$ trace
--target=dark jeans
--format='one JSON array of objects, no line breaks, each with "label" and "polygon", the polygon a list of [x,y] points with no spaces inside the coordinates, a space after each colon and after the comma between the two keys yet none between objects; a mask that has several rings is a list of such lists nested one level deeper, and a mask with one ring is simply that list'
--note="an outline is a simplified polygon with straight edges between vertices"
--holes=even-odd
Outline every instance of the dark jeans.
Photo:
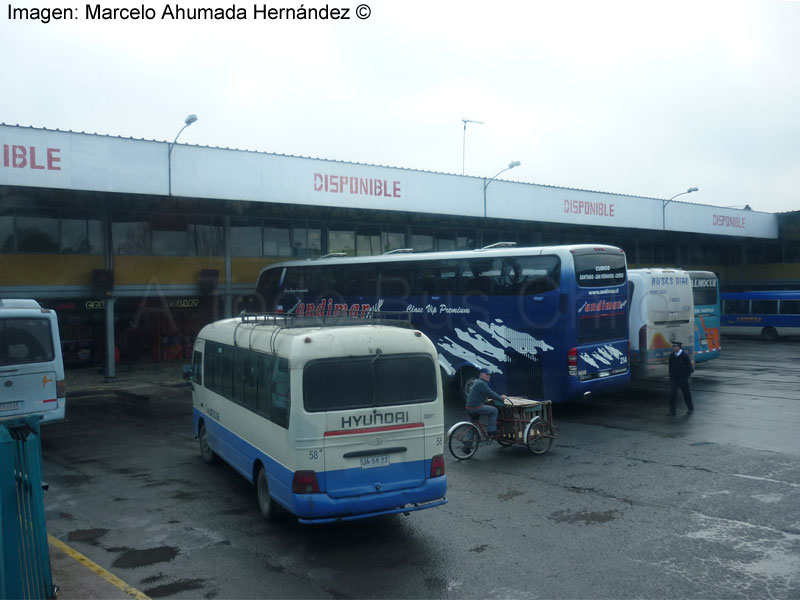
[{"label": "dark jeans", "polygon": [[683,395],[683,397],[688,411],[694,411],[692,398],[689,386],[689,379],[676,379],[670,378],[670,396],[669,413],[676,413],[677,396],[679,388]]}]

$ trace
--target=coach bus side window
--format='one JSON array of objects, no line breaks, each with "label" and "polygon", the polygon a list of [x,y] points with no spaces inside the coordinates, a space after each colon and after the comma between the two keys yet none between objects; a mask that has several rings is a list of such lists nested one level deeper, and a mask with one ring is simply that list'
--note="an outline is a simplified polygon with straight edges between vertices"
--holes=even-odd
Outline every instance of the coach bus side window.
[{"label": "coach bus side window", "polygon": [[332,295],[337,295],[340,289],[341,273],[341,268],[334,266],[321,266],[312,270],[311,277],[310,288],[315,299],[326,298]]},{"label": "coach bus side window", "polygon": [[380,281],[380,296],[387,297],[395,297],[406,298],[413,293],[414,274],[416,265],[412,263],[399,263],[395,264],[385,264],[381,266]]},{"label": "coach bus side window", "polygon": [[557,289],[559,285],[560,271],[560,259],[556,256],[538,256],[536,257],[523,257],[519,259],[521,267],[522,277],[522,281],[519,289],[519,293],[524,294],[538,294]]},{"label": "coach bus side window", "polygon": [[377,265],[373,264],[362,265],[356,264],[354,265],[344,265],[342,269],[340,283],[342,295],[355,297],[374,296],[378,296],[377,275]]}]

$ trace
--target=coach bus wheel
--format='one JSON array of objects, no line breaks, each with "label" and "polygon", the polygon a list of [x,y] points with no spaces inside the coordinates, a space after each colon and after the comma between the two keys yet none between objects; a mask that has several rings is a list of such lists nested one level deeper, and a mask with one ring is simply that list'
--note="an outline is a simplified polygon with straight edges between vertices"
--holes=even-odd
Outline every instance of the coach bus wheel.
[{"label": "coach bus wheel", "polygon": [[201,457],[204,462],[208,464],[214,463],[216,458],[215,454],[208,444],[207,434],[205,426],[202,422],[199,428],[198,438]]},{"label": "coach bus wheel", "polygon": [[265,469],[262,465],[259,469],[256,479],[257,496],[259,508],[262,515],[268,521],[274,520],[277,514],[277,507],[275,502],[270,495]]},{"label": "coach bus wheel", "polygon": [[761,335],[764,340],[772,342],[777,340],[779,336],[776,330],[772,327],[767,327],[762,330]]}]

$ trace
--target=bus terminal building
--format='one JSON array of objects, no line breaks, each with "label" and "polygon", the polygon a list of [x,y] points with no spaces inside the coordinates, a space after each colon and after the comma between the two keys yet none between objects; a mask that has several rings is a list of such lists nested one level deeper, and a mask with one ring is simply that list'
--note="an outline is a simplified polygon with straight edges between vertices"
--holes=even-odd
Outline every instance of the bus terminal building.
[{"label": "bus terminal building", "polygon": [[473,250],[501,241],[526,246],[591,243],[616,245],[625,250],[630,267],[669,266],[716,272],[723,290],[800,287],[800,212],[775,214],[660,199],[363,164],[0,124],[0,298],[33,298],[58,312],[65,363],[92,366],[114,352],[123,362],[188,360],[196,333],[208,322],[258,306],[253,291],[261,269],[270,263],[340,253],[352,256],[375,255],[402,248],[424,251]]}]

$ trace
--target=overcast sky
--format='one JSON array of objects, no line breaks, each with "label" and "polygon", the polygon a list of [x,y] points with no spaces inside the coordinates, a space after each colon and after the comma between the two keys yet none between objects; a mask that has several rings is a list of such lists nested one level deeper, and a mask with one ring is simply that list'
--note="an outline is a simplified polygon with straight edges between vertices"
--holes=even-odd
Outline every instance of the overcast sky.
[{"label": "overcast sky", "polygon": [[[180,135],[181,142],[461,174],[474,176],[491,177],[514,160],[522,165],[500,177],[516,181],[669,199],[693,185],[701,190],[679,200],[773,212],[800,210],[800,2],[794,1],[546,1],[364,0],[372,12],[366,20],[354,15],[361,0],[267,1],[267,7],[349,7],[350,21],[282,21],[257,18],[253,1],[105,1],[101,7],[152,7],[158,16],[154,20],[112,21],[86,19],[85,4],[79,2],[0,0],[0,123],[172,141],[190,112],[200,119]],[[208,21],[160,19],[166,7],[235,7],[245,9],[247,20]],[[9,20],[9,7],[74,7],[73,20],[43,22]],[[485,124],[468,124],[464,144],[464,117]]]}]

